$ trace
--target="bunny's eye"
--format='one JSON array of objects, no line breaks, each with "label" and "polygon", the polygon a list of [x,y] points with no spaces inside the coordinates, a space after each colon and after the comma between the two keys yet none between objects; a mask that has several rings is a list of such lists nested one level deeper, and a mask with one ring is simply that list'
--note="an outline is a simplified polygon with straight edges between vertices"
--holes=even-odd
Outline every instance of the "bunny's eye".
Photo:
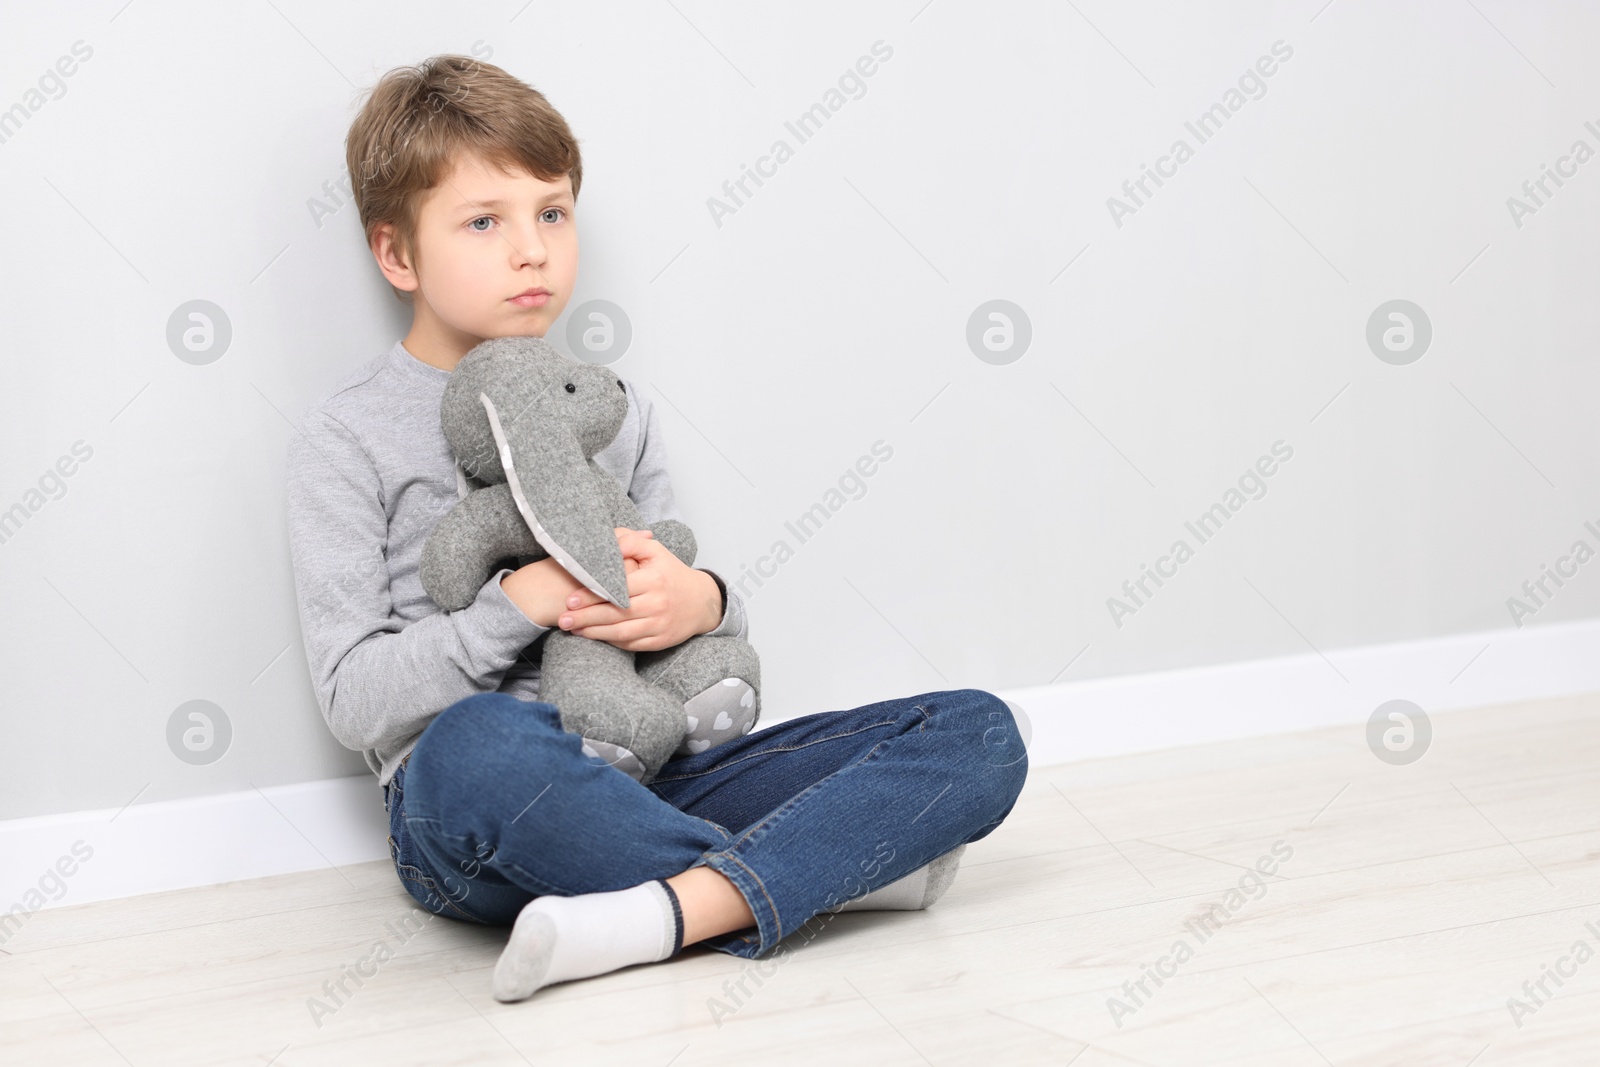
[{"label": "bunny's eye", "polygon": [[625,387],[622,381],[620,379],[617,381],[618,389],[626,393]]},{"label": "bunny's eye", "polygon": [[565,383],[565,390],[569,393],[575,393],[576,389],[575,385],[571,382]]}]

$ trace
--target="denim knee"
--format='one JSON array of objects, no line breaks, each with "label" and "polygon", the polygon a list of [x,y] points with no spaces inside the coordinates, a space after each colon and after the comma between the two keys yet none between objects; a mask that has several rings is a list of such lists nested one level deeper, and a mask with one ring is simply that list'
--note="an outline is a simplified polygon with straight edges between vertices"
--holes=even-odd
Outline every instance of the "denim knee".
[{"label": "denim knee", "polygon": [[[410,755],[408,765],[408,791],[416,789],[412,783],[431,789],[460,781],[496,779],[502,769],[525,768],[529,759],[529,742],[544,736],[555,742],[564,734],[557,709],[551,704],[524,701],[501,692],[472,694],[443,710],[427,726]],[[470,767],[471,774],[449,773]]]},{"label": "denim knee", "polygon": [[974,768],[976,781],[988,794],[997,815],[1008,814],[1025,784],[1029,763],[1021,726],[1005,701],[989,691],[973,688],[948,691],[946,696],[953,699],[961,725],[960,733],[973,747],[973,754],[966,762]]}]

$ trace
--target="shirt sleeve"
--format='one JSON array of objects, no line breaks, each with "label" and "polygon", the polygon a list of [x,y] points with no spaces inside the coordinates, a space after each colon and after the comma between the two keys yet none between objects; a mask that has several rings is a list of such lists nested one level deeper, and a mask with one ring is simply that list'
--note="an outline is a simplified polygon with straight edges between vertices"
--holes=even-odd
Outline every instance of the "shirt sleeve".
[{"label": "shirt sleeve", "polygon": [[[668,457],[662,430],[652,401],[630,381],[626,381],[626,392],[638,406],[641,426],[639,449],[627,494],[636,506],[644,523],[648,525],[666,519],[684,521],[675,500],[667,467]],[[714,572],[725,591],[723,615],[720,624],[707,635],[748,638],[747,614],[743,599],[720,569]]]},{"label": "shirt sleeve", "polygon": [[313,412],[291,440],[288,452],[288,516],[290,545],[304,648],[317,698],[331,732],[344,746],[359,751],[392,748],[421,731],[436,714],[468,695],[497,689],[503,676],[527,646],[548,629],[533,622],[508,598],[499,581],[512,570],[503,568],[485,583],[470,606],[451,612],[440,611],[408,623],[394,616],[385,555],[388,527],[377,471],[362,447],[342,424],[324,412]]}]

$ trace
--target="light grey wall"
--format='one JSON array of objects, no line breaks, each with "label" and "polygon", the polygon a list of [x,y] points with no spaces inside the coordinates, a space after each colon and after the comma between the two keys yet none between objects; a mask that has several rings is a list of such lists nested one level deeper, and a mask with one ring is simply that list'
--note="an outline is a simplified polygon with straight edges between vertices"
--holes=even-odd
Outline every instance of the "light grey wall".
[{"label": "light grey wall", "polygon": [[[5,387],[0,408],[0,506],[22,521],[0,545],[5,746],[0,746],[0,818],[118,805],[362,772],[324,729],[302,661],[284,524],[284,454],[291,420],[407,328],[361,241],[355,208],[327,196],[343,179],[342,139],[360,95],[383,70],[442,51],[478,52],[547,92],[585,144],[580,294],[624,307],[634,338],[613,369],[651,387],[662,406],[679,494],[708,564],[736,574],[784,539],[794,552],[749,597],[770,719],[954,686],[997,689],[1510,626],[1507,598],[1600,523],[1594,424],[1597,159],[1518,220],[1507,201],[1580,142],[1600,150],[1599,13],[1579,3],[1032,3],[582,4],[108,3],[8,6],[0,39],[0,108],[10,109],[0,160]],[[174,758],[166,724],[188,700],[213,701],[233,727],[225,757],[201,767]],[[1365,339],[1369,316],[1401,298],[1427,314],[1432,344],[1408,366],[1381,362]],[[1022,308],[1033,336],[1021,359],[995,366],[968,347],[968,318],[995,298]],[[168,344],[168,320],[194,299],[217,304],[233,333],[220,359],[192,366]],[[1281,440],[1293,454],[1205,545],[1184,528]],[[893,453],[806,543],[786,529],[881,440]],[[805,144],[786,128],[876,44],[891,53]],[[1106,603],[1181,537],[1196,554],[1119,626]],[[1204,144],[1187,127],[1277,45],[1292,51]],[[1589,563],[1527,622],[1537,625],[1600,611],[1600,563]],[[782,138],[794,153],[728,212],[707,205]],[[1137,204],[1121,190],[1182,138],[1194,154]],[[93,454],[57,485],[47,474],[76,448]],[[47,74],[76,49],[93,53],[57,84]]]}]

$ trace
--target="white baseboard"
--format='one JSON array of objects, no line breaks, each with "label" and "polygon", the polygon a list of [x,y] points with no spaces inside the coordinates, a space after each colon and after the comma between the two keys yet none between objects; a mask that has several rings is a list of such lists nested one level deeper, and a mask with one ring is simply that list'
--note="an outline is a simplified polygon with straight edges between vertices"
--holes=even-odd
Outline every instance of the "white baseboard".
[{"label": "white baseboard", "polygon": [[1023,710],[1033,729],[1029,749],[1030,767],[1196,744],[1366,722],[1378,705],[1392,699],[1407,699],[1429,713],[1600,690],[1600,618],[1327,651],[1189,669],[1138,674],[995,692]]},{"label": "white baseboard", "polygon": [[[995,691],[1024,711],[1030,729],[1029,758],[1031,767],[1172,747],[1365,722],[1380,702],[1401,697],[1430,712],[1600,690],[1600,619],[1380,645],[1196,668]],[[361,776],[225,794],[0,822],[0,949],[22,915],[7,925],[6,914],[20,903],[25,911],[96,901],[388,858],[387,822],[375,776]]]},{"label": "white baseboard", "polygon": [[368,774],[263,789],[130,805],[126,808],[86,811],[0,822],[0,950],[11,936],[25,936],[26,917],[6,918],[18,903],[29,913],[43,907],[57,907],[388,858],[387,818],[376,776]]}]

